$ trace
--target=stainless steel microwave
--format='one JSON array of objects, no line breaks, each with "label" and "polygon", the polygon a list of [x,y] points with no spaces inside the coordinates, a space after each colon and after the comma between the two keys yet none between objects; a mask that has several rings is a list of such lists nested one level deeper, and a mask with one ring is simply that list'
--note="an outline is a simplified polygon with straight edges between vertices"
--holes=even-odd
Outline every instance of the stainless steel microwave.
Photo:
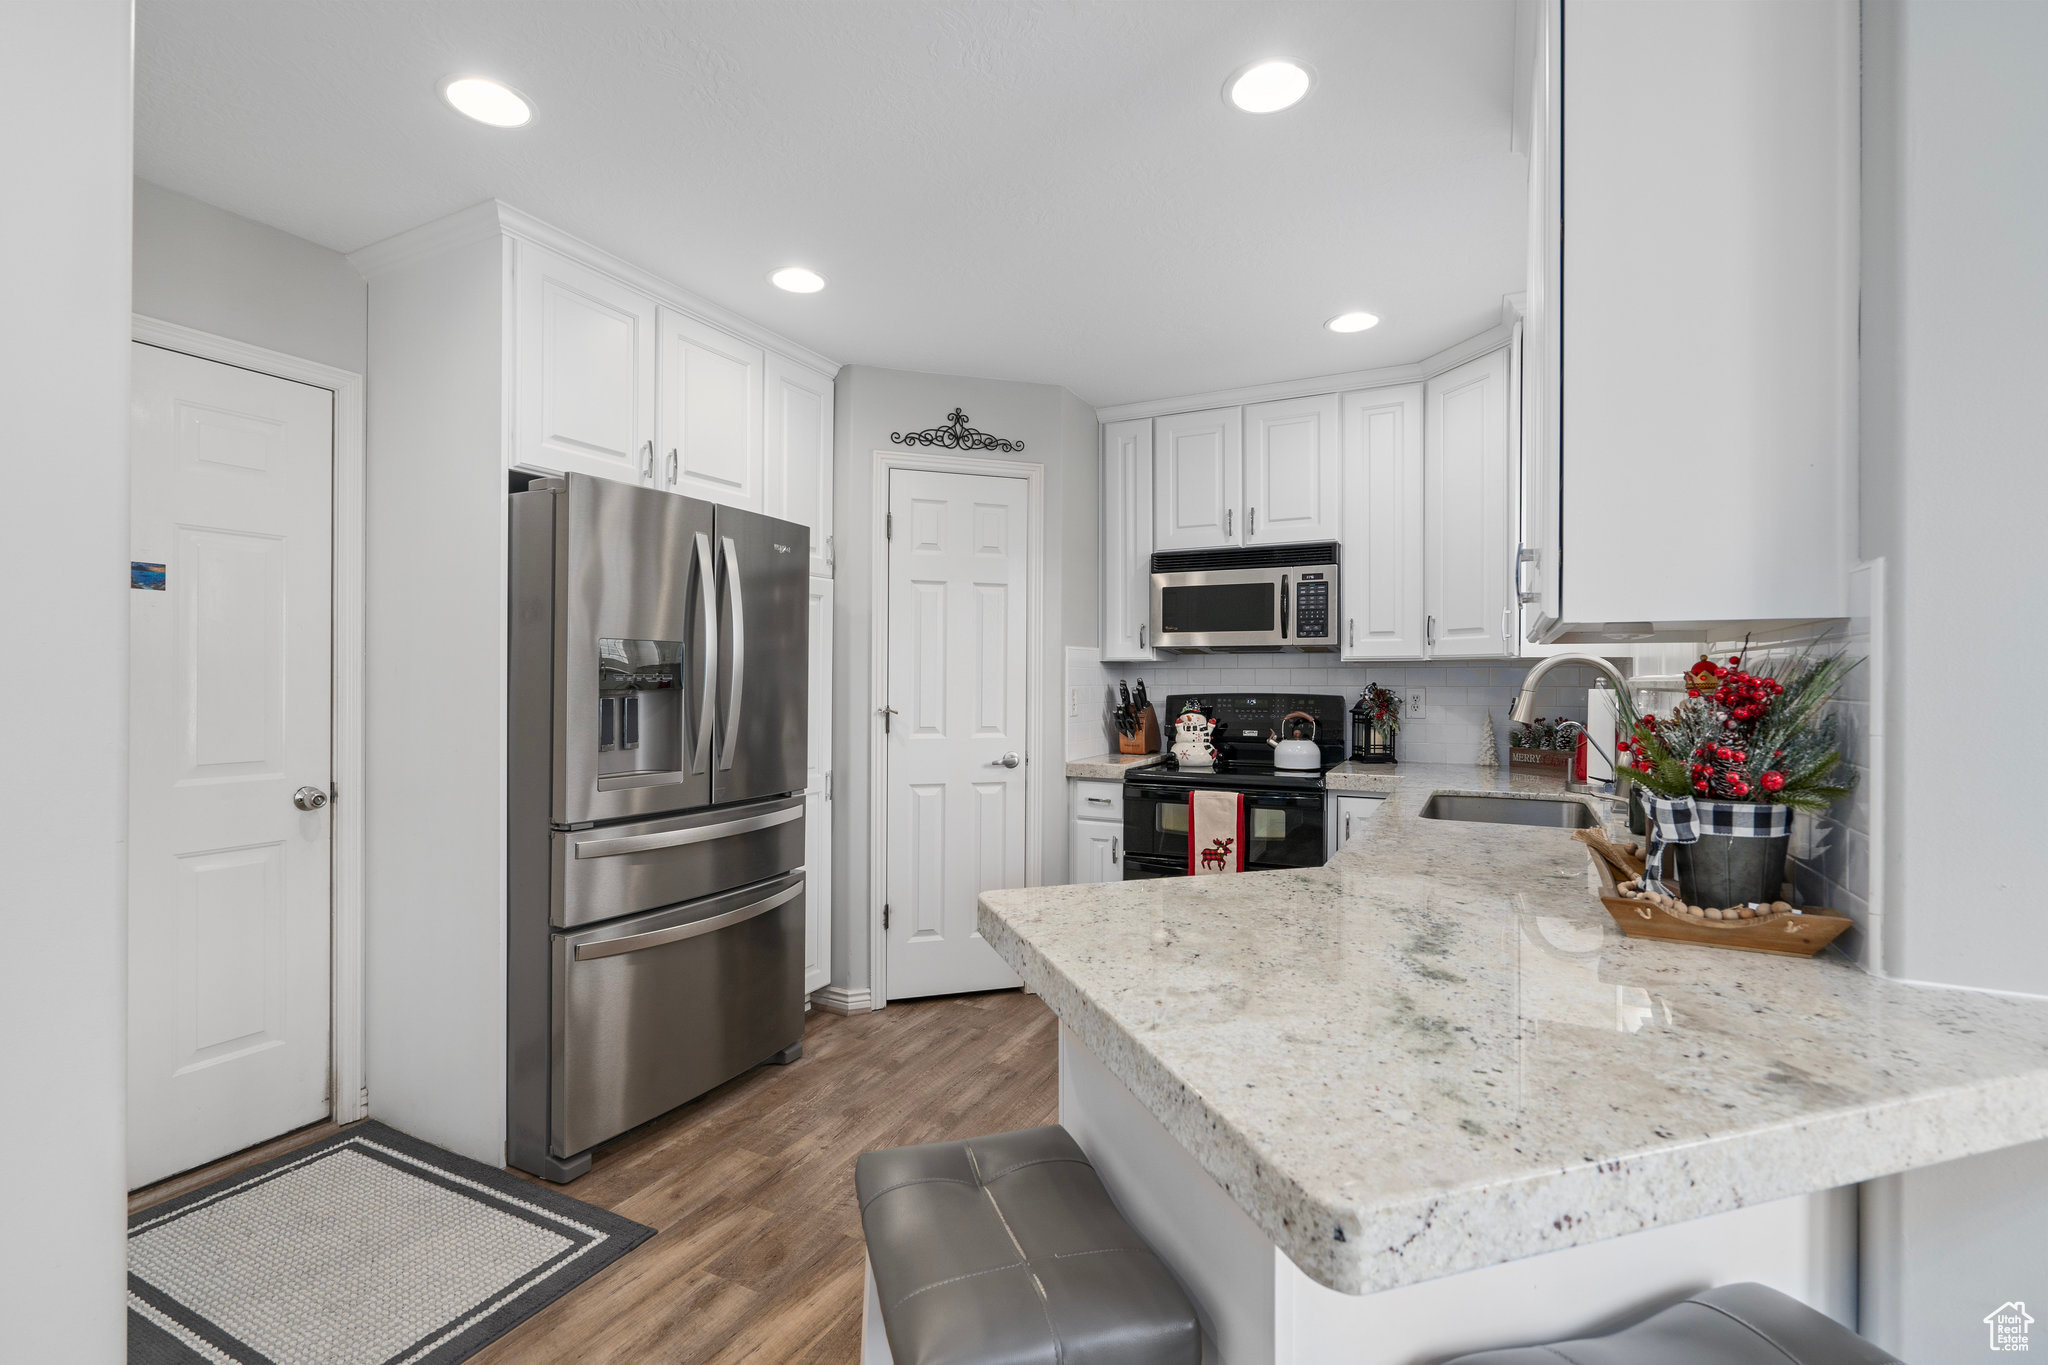
[{"label": "stainless steel microwave", "polygon": [[1154,647],[1172,650],[1287,650],[1326,651],[1337,647],[1340,547],[1335,541],[1292,545],[1163,552],[1152,555],[1151,631]]}]

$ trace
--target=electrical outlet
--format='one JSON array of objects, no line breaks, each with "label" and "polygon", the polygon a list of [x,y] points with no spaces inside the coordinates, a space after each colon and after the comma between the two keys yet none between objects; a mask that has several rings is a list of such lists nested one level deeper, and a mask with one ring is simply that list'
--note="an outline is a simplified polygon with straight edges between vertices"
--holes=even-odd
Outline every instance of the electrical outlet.
[{"label": "electrical outlet", "polygon": [[1069,717],[1079,717],[1079,699],[1080,689],[1076,687],[1070,687]]},{"label": "electrical outlet", "polygon": [[1404,719],[1413,720],[1425,719],[1427,714],[1426,699],[1426,688],[1406,688],[1405,696]]}]

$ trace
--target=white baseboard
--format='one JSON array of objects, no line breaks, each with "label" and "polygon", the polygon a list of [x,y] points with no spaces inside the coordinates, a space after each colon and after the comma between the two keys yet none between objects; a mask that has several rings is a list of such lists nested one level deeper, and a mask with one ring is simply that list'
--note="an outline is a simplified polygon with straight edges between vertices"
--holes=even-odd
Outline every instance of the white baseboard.
[{"label": "white baseboard", "polygon": [[867,1012],[872,1009],[871,991],[866,987],[846,987],[834,984],[820,989],[810,996],[812,1003],[821,1010],[846,1015]]}]

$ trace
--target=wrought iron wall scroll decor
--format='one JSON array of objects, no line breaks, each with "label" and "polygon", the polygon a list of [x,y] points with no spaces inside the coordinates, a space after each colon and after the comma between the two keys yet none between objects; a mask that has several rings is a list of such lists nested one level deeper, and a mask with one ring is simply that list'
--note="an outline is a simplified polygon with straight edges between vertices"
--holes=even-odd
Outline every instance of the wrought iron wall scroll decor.
[{"label": "wrought iron wall scroll decor", "polygon": [[896,444],[929,446],[965,450],[993,450],[1007,453],[1024,451],[1026,443],[996,437],[966,425],[967,415],[956,407],[948,416],[950,425],[908,433],[892,433],[890,439]]}]

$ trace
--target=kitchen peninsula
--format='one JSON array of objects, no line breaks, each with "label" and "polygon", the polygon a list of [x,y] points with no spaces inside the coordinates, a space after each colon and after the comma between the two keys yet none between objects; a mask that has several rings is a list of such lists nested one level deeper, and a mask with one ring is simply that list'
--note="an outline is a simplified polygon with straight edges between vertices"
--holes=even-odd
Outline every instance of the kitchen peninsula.
[{"label": "kitchen peninsula", "polygon": [[1414,1361],[1605,1326],[1709,1283],[1757,1278],[1853,1322],[1859,1181],[2048,1136],[2048,1006],[2027,1000],[1887,982],[1834,955],[1802,960],[1622,938],[1592,892],[1586,851],[1562,830],[1422,818],[1435,792],[1557,796],[1554,780],[1464,767],[1407,766],[1330,774],[1331,788],[1386,796],[1324,868],[985,893],[979,900],[980,931],[1061,1019],[1061,1113],[1131,1219],[1197,1298],[1215,1358],[1228,1362]]}]

